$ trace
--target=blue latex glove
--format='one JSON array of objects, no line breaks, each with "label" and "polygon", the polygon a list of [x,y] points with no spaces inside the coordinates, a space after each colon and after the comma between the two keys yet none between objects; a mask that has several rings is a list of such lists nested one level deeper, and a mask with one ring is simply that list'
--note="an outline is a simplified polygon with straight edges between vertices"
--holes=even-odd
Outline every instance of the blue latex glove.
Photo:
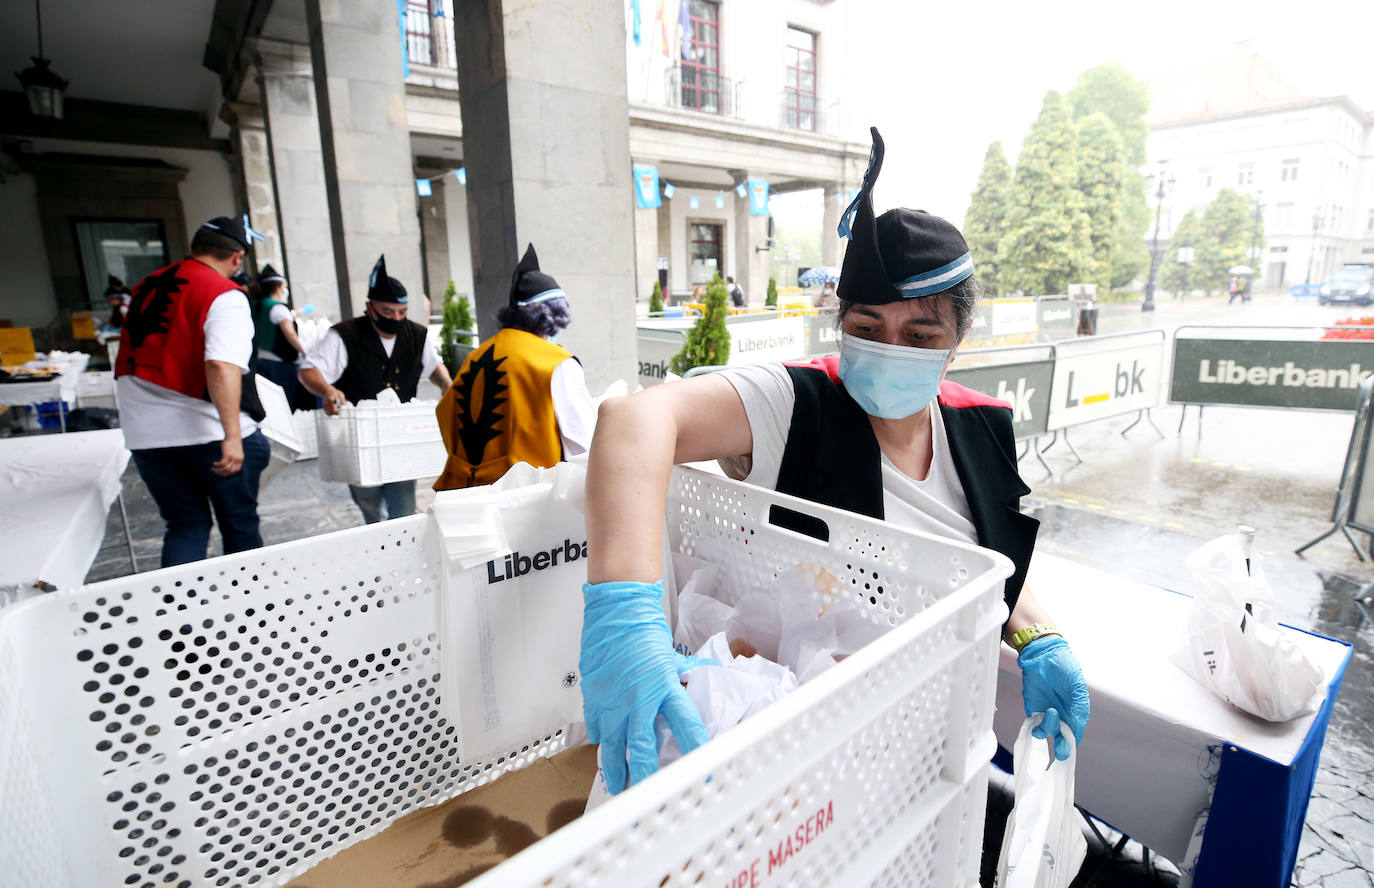
[{"label": "blue latex glove", "polygon": [[1080,666],[1064,639],[1056,636],[1036,638],[1023,648],[1017,659],[1022,672],[1024,708],[1027,718],[1036,713],[1045,713],[1042,722],[1031,731],[1036,739],[1055,738],[1055,756],[1060,761],[1067,759],[1070,753],[1068,743],[1059,733],[1060,719],[1069,726],[1075,738],[1075,745],[1081,745],[1084,730],[1090,716],[1090,704],[1087,686]]},{"label": "blue latex glove", "polygon": [[641,780],[658,770],[658,748],[654,720],[661,713],[666,719],[684,755],[707,741],[707,735],[700,714],[679,681],[680,673],[712,661],[686,657],[675,651],[661,603],[663,592],[662,583],[612,582],[583,585],[584,607],[580,662],[584,716],[590,741],[600,744],[601,765],[609,792],[617,794],[627,786],[626,755],[630,784]]}]

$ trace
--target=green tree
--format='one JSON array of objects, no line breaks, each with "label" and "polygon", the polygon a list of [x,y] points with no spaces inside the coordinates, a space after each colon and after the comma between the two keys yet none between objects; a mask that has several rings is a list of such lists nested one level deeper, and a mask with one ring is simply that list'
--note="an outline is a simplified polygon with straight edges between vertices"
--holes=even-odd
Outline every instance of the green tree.
[{"label": "green tree", "polygon": [[998,246],[1003,263],[1002,286],[1004,290],[1021,289],[1029,296],[1066,292],[1068,283],[1088,280],[1092,264],[1091,230],[1083,198],[1077,191],[1077,148],[1075,131],[1062,95],[1052,90],[1046,97],[1040,113],[1023,142],[1010,193],[1007,228]]},{"label": "green tree", "polygon": [[1116,215],[1117,227],[1112,263],[1111,286],[1124,287],[1145,269],[1148,259],[1144,236],[1150,220],[1144,178],[1137,170],[1145,161],[1145,142],[1149,132],[1146,120],[1150,100],[1148,84],[1117,63],[1099,65],[1084,72],[1067,95],[1075,120],[1083,120],[1097,112],[1105,114],[1113,124],[1121,141],[1125,166]]},{"label": "green tree", "polygon": [[1089,280],[1097,284],[1099,291],[1104,293],[1111,289],[1122,184],[1125,172],[1121,141],[1111,120],[1103,112],[1095,112],[1078,121],[1077,130],[1078,149],[1077,188],[1083,198],[1090,225],[1092,264]]},{"label": "green tree", "polygon": [[723,365],[728,362],[730,349],[730,336],[726,324],[728,297],[723,279],[717,273],[708,285],[704,299],[705,313],[696,322],[689,332],[684,349],[672,358],[669,369],[681,376],[694,367],[703,366]]},{"label": "green tree", "polygon": [[[1211,291],[1224,289],[1229,278],[1228,269],[1238,264],[1250,264],[1248,253],[1256,228],[1251,198],[1227,187],[1221,190],[1203,211],[1192,276],[1197,286]],[[1259,229],[1258,246],[1264,246],[1262,223]]]},{"label": "green tree", "polygon": [[663,312],[664,308],[662,294],[662,289],[660,281],[655,280],[649,304],[649,310],[651,314]]},{"label": "green tree", "polygon": [[1198,280],[1193,271],[1194,262],[1185,263],[1178,260],[1179,249],[1189,247],[1194,248],[1194,258],[1202,230],[1201,221],[1196,211],[1190,209],[1183,217],[1173,232],[1160,267],[1160,283],[1163,288],[1177,294],[1182,294],[1198,286]]},{"label": "green tree", "polygon": [[474,342],[470,331],[476,330],[470,303],[467,296],[457,294],[455,282],[450,279],[446,286],[442,311],[441,342],[441,357],[451,375],[456,373],[460,365],[454,343],[470,345]]},{"label": "green tree", "polygon": [[1005,232],[1008,207],[1008,194],[1012,179],[1012,172],[1000,141],[994,141],[987,148],[983,165],[964,223],[963,233],[973,257],[976,277],[987,294],[995,297],[1001,290],[1001,258],[999,252],[999,241]]},{"label": "green tree", "polygon": [[765,306],[769,308],[777,308],[778,293],[777,289],[776,278],[770,276],[767,290]]}]

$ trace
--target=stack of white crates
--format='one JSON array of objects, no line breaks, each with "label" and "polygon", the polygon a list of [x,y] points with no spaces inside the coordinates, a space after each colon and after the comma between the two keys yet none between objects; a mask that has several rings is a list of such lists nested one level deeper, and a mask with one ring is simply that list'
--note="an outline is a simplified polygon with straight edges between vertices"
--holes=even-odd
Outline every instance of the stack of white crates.
[{"label": "stack of white crates", "polygon": [[[443,542],[432,518],[416,516],[67,590],[0,610],[0,856],[8,883],[46,887],[280,885],[417,808],[436,804],[565,748],[568,732],[555,728],[487,761],[460,760],[461,731],[438,715],[440,644],[480,644],[479,638],[440,638],[437,599],[444,587]],[[978,884],[1000,631],[1005,612],[1000,588],[1011,567],[1000,555],[690,470],[677,470],[671,485],[667,521],[671,549],[720,563],[719,582],[728,590],[764,583],[800,564],[828,571],[893,630],[753,717],[470,883],[474,888],[771,884],[972,888]],[[828,540],[813,539],[771,524],[773,506],[791,508],[823,523]]]},{"label": "stack of white crates", "polygon": [[373,486],[396,481],[439,476],[448,457],[439,429],[434,402],[412,402],[396,405],[344,405],[336,416],[329,416],[323,410],[315,412],[320,477],[327,481],[339,481],[364,486]]}]

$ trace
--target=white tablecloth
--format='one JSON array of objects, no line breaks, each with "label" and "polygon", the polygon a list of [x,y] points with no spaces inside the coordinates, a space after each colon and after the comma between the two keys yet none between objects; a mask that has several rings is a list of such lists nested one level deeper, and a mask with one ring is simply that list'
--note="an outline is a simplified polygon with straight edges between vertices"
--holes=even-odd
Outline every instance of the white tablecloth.
[{"label": "white tablecloth", "polygon": [[[1283,724],[1265,723],[1222,702],[1168,659],[1184,640],[1191,597],[1121,578],[1071,561],[1036,552],[1029,574],[1029,584],[1069,640],[1090,685],[1092,712],[1076,768],[1076,800],[1085,809],[1177,863],[1183,864],[1197,816],[1208,809],[1217,766],[1213,748],[1221,744],[1237,746],[1286,766],[1292,764],[1317,715],[1311,714]],[[1003,646],[994,727],[1000,744],[1011,750],[1024,717],[1019,669],[1013,651]],[[1328,682],[1349,654],[1349,646],[1295,630],[1284,630],[1326,670]]]},{"label": "white tablecloth", "polygon": [[54,366],[61,375],[51,381],[24,383],[0,383],[0,404],[13,406],[37,404],[63,399],[69,408],[75,406],[79,381],[89,362],[89,355],[82,353],[66,353],[59,352],[50,354],[47,358],[34,361],[21,366],[35,368]]},{"label": "white tablecloth", "polygon": [[27,595],[26,590],[39,580],[64,588],[81,584],[103,541],[107,511],[120,492],[122,474],[130,458],[120,429],[53,435],[37,435],[0,439],[0,604]]}]

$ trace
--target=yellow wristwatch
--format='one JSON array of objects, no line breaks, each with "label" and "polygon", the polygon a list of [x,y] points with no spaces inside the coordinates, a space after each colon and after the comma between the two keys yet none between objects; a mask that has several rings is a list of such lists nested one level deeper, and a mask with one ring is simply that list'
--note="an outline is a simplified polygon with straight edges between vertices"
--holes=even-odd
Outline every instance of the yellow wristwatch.
[{"label": "yellow wristwatch", "polygon": [[1041,637],[1056,636],[1062,638],[1062,634],[1055,625],[1051,624],[1034,623],[1015,632],[1012,636],[1010,643],[1011,647],[1019,654],[1029,643]]}]

